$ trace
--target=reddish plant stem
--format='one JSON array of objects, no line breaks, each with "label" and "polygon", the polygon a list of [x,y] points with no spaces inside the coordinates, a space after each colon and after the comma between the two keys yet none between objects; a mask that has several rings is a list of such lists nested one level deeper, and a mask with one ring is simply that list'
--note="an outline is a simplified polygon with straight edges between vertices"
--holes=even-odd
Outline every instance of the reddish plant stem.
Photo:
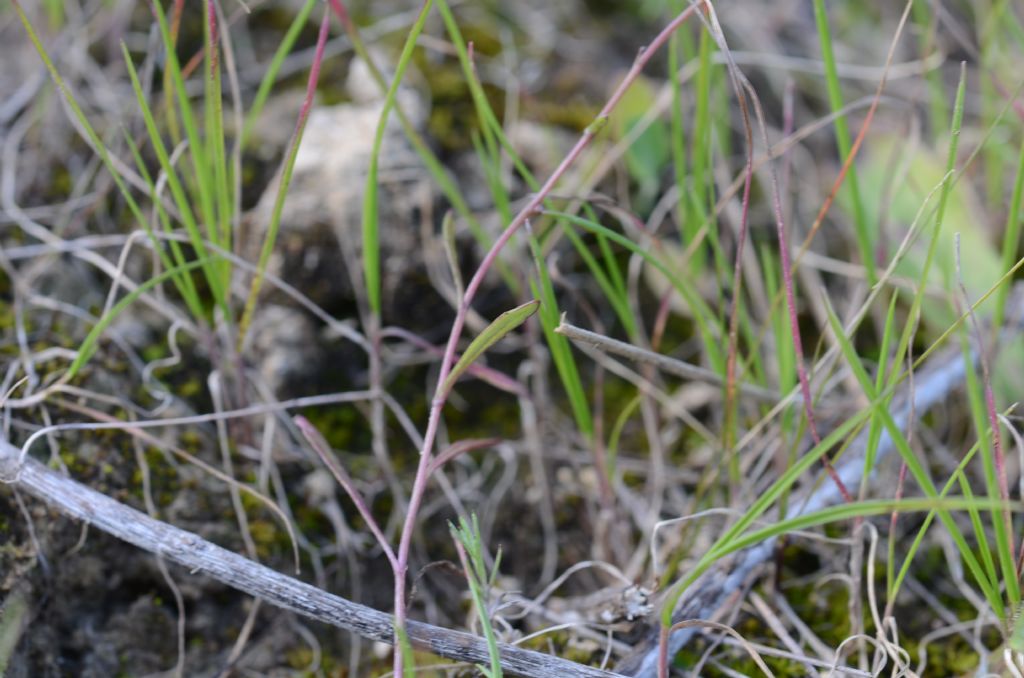
[{"label": "reddish plant stem", "polygon": [[670,304],[672,291],[668,291],[661,298],[651,333],[651,350],[656,352],[659,350],[667,325],[669,315],[671,308]]},{"label": "reddish plant stem", "polygon": [[[984,390],[987,411],[993,434],[993,450],[1001,497],[1004,502],[1009,502],[1009,490],[1005,459],[1001,442],[1000,426],[994,400],[994,395],[991,386],[991,379],[987,365],[987,361],[982,347],[979,351],[983,370]],[[1016,559],[1013,552],[1014,546],[1012,538],[1012,518],[1009,508],[1004,508],[1003,511],[1008,533],[1011,537],[1009,545],[1011,550],[1011,559]]]},{"label": "reddish plant stem", "polygon": [[217,47],[219,38],[216,12],[213,0],[207,0],[207,18],[209,29],[209,43],[208,48],[210,52],[209,77],[213,78],[219,68],[219,51]]},{"label": "reddish plant stem", "polygon": [[668,678],[668,650],[671,631],[671,627],[663,623],[660,628],[658,647],[657,670],[658,678]]},{"label": "reddish plant stem", "polygon": [[[315,97],[316,89],[329,31],[329,13],[325,10],[319,27],[318,36],[305,94],[287,152],[289,156],[282,164],[282,173],[290,162],[294,163]],[[239,323],[238,336],[236,344],[238,352],[241,353],[247,336],[258,295],[266,273],[265,259],[268,259],[273,242],[269,239],[271,234],[268,230],[260,254],[260,263],[257,267],[250,286],[249,295]],[[286,197],[280,194],[275,205],[275,211],[280,212],[281,203]]]},{"label": "reddish plant stem", "polygon": [[[586,128],[580,138],[543,185],[516,216],[488,251],[468,285],[457,310],[440,368],[435,395],[432,401],[422,450],[409,502],[409,509],[401,534],[397,555],[397,565],[395,575],[394,608],[396,629],[404,629],[406,618],[406,597],[405,584],[408,568],[409,553],[417,516],[433,467],[433,447],[447,395],[443,386],[454,364],[454,357],[470,306],[486,274],[495,263],[502,249],[512,237],[539,208],[556,184],[606,123],[610,114],[657,50],[667,42],[673,32],[689,18],[700,5],[695,4],[688,7],[664,28],[647,47],[641,48],[631,68],[591,125]],[[398,676],[403,676],[402,665],[396,660],[395,669]]]},{"label": "reddish plant stem", "polygon": [[896,45],[904,27],[911,7],[911,2],[907,2],[902,16],[896,30],[895,38],[891,43],[881,78],[860,130],[851,147],[850,151],[839,172],[826,199],[823,203],[797,255],[798,260],[803,256],[821,225],[845,179],[847,174],[855,159],[865,138],[881,99],[881,96],[886,84],[890,65],[893,59]]},{"label": "reddish plant stem", "polygon": [[[981,326],[974,312],[961,272],[960,247],[959,232],[955,237],[956,259],[956,269],[958,282],[978,344],[978,361],[981,367],[986,410],[993,437],[993,456],[1001,500],[1005,503],[1009,501],[1009,488],[1004,455],[1001,442],[1000,425],[994,399],[990,369]],[[1011,512],[1007,506],[1002,511],[1009,544],[1011,561],[1016,561]]]},{"label": "reddish plant stem", "polygon": [[[774,165],[769,160],[767,164],[770,178],[772,207],[779,245],[785,295],[789,320],[796,358],[798,376],[805,412],[814,443],[819,444],[821,439],[817,429],[807,371],[804,361],[804,354],[797,317],[793,280],[793,267],[790,259],[778,177]],[[713,8],[709,7],[706,24],[725,58],[730,75],[737,87],[737,94],[741,99],[740,85],[748,94],[755,113],[762,142],[767,150],[771,147],[764,115],[759,98],[750,83],[742,74],[732,58]],[[821,456],[826,471],[837,487],[844,501],[851,502],[852,497],[827,457]]]},{"label": "reddish plant stem", "polygon": [[[345,491],[370,529],[391,565],[395,566],[395,554],[365,501],[343,468],[334,457],[330,447],[317,428],[303,416],[297,415],[292,419],[307,441]],[[379,402],[380,398],[374,399]]]},{"label": "reddish plant stem", "polygon": [[[735,424],[737,403],[736,368],[738,348],[738,334],[739,314],[742,292],[742,257],[748,230],[748,219],[753,173],[754,150],[752,128],[746,98],[734,74],[730,71],[730,80],[733,85],[741,111],[747,150],[744,185],[741,207],[741,217],[737,239],[732,286],[732,294],[728,335],[728,350],[726,367],[725,420],[724,434],[725,438],[724,452],[730,460],[730,466],[735,463],[733,446],[732,431]],[[731,483],[736,481],[730,477]]]}]

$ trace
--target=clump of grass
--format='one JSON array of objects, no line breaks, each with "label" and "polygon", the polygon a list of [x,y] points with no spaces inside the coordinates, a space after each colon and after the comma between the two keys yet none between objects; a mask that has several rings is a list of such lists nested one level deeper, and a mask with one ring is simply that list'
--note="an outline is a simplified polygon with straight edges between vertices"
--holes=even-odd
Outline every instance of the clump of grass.
[{"label": "clump of grass", "polygon": [[[220,32],[221,11],[214,0],[204,2],[203,85],[202,109],[198,112],[186,88],[185,73],[177,54],[177,24],[183,7],[177,2],[173,26],[159,2],[150,3],[161,39],[165,67],[163,83],[164,109],[157,112],[150,103],[149,83],[143,82],[128,47],[122,43],[121,51],[144,126],[149,149],[156,157],[161,174],[152,177],[141,149],[127,133],[124,140],[148,193],[145,197],[161,230],[155,231],[107,143],[100,138],[57,69],[29,19],[17,1],[13,4],[23,27],[88,140],[117,185],[140,230],[147,234],[164,270],[142,287],[146,288],[171,281],[196,322],[210,328],[218,317],[231,328],[240,348],[244,343],[264,276],[277,237],[283,206],[306,120],[311,109],[329,24],[326,10],[322,20],[306,93],[282,168],[278,191],[248,296],[240,316],[236,317],[231,289],[235,272],[229,255],[237,251],[241,214],[241,149],[267,96],[282,61],[294,45],[298,29],[306,20],[316,0],[308,0],[275,55],[265,75],[251,112],[229,151],[223,99],[226,93],[222,78],[223,62],[234,59],[226,35]],[[69,378],[77,372],[92,353],[98,334],[128,307],[141,290],[108,309],[79,351],[79,357],[69,370]],[[210,297],[202,298],[191,272],[200,269]],[[175,238],[180,227],[186,235],[191,254]],[[169,188],[174,210],[165,205],[163,186]]]}]

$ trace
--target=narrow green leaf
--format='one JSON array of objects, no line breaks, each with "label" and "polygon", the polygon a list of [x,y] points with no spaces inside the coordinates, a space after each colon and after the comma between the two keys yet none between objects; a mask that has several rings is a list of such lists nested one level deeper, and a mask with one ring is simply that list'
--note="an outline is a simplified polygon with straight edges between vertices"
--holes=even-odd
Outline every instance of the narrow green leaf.
[{"label": "narrow green leaf", "polygon": [[449,521],[449,530],[456,544],[481,626],[487,643],[490,662],[490,668],[477,664],[478,671],[489,678],[499,678],[503,676],[497,640],[489,614],[486,602],[486,589],[497,575],[500,562],[500,550],[492,571],[488,576],[483,547],[483,542],[476,514],[472,514],[470,521],[460,515],[458,528]]},{"label": "narrow green leaf", "polygon": [[[493,157],[497,157],[497,149],[493,144],[499,144],[531,191],[537,191],[540,185],[522,160],[515,148],[504,132],[504,128],[490,105],[482,85],[477,75],[464,38],[446,0],[438,0],[437,6],[460,62],[466,83],[469,87],[485,142],[492,145],[487,148]],[[601,126],[606,124],[595,120]]]},{"label": "narrow green leaf", "polygon": [[397,64],[395,74],[387,92],[376,130],[367,175],[362,215],[363,255],[364,276],[371,311],[379,317],[382,311],[378,209],[378,172],[379,158],[384,139],[388,117],[395,104],[399,85],[410,62],[416,42],[424,27],[432,4],[432,0],[425,0],[418,17],[407,37]]},{"label": "narrow green leaf", "polygon": [[932,497],[857,501],[829,507],[821,510],[787,519],[775,524],[750,532],[731,542],[727,548],[718,553],[720,557],[789,532],[861,517],[886,514],[896,510],[903,512],[915,512],[936,511],[940,512],[990,510],[994,511],[1008,509],[1019,511],[1023,510],[1020,502],[1009,502],[965,496],[941,497]]},{"label": "narrow green leaf", "polygon": [[102,334],[121,313],[142,294],[168,279],[207,264],[209,259],[200,259],[170,269],[146,281],[127,294],[110,309],[96,324],[88,334],[79,347],[76,357],[69,368],[66,377],[69,379],[75,376],[88,361],[95,351],[98,342]]},{"label": "narrow green leaf", "polygon": [[[168,187],[191,243],[199,258],[207,258],[207,250],[201,230],[192,210],[192,200],[181,180],[177,169],[172,163],[167,149],[162,138],[135,67],[126,46],[122,43],[122,51],[126,66],[152,149],[166,178]],[[204,268],[204,273],[216,301],[221,304],[225,302],[221,279],[213,268],[209,267]],[[152,195],[156,195],[152,188]]]},{"label": "narrow green leaf", "polygon": [[[174,230],[171,220],[160,198],[159,193],[137,146],[131,136],[125,130],[124,135],[126,144],[135,162],[140,175],[146,183],[153,203],[153,207],[165,233],[171,234]],[[173,281],[190,311],[196,319],[203,319],[206,314],[191,276],[186,274],[174,276]],[[161,260],[167,269],[187,263],[186,257],[179,241],[173,237],[167,240],[167,247],[173,258],[173,264],[166,261],[167,255],[162,246],[154,248],[161,254]],[[147,221],[147,232],[154,243],[159,243]]]},{"label": "narrow green leaf", "polygon": [[561,382],[567,394],[577,427],[588,439],[593,435],[594,427],[593,418],[575,359],[567,338],[555,331],[560,322],[557,302],[549,273],[542,260],[541,247],[534,235],[529,233],[529,243],[537,274],[536,279],[529,280],[532,291],[542,302],[539,317],[544,335]]},{"label": "narrow green leaf", "polygon": [[251,137],[253,128],[261,113],[269,96],[283,62],[290,52],[306,23],[317,0],[307,0],[291,24],[269,64],[251,105],[246,115],[240,142],[243,148]]},{"label": "narrow green leaf", "polygon": [[403,671],[409,676],[416,675],[415,659],[414,652],[407,630],[403,627],[399,626],[396,621],[394,625],[397,638],[397,646],[396,651],[401,652]]},{"label": "narrow green leaf", "polygon": [[[159,2],[153,2],[152,6],[159,25],[164,46],[165,67],[169,75],[189,146],[188,153],[191,159],[194,174],[192,183],[207,237],[213,242],[218,242],[216,213],[213,193],[215,185],[212,173],[213,165],[209,160],[203,135],[195,116],[176,52],[167,19]],[[219,303],[226,305],[226,299],[218,298]]]},{"label": "narrow green leaf", "polygon": [[[965,65],[961,63],[961,70],[950,129],[950,139],[947,155],[946,169],[936,209],[932,235],[917,279],[921,281],[914,296],[909,314],[909,319],[901,336],[896,353],[896,360],[900,360],[906,354],[925,300],[925,292],[933,264],[936,259],[945,216],[954,185],[954,176],[960,132],[963,118],[966,86],[966,72]],[[948,286],[951,281],[952,268],[947,266],[942,270],[943,280]]]},{"label": "narrow green leaf", "polygon": [[688,573],[686,577],[673,585],[667,593],[663,604],[661,621],[665,624],[671,624],[672,611],[682,594],[719,558],[725,553],[730,551],[735,540],[741,537],[744,531],[760,518],[781,495],[789,491],[801,476],[837,444],[848,436],[866,420],[870,410],[865,410],[857,413],[841,424],[803,456],[798,459],[764,492],[760,494],[742,517],[720,537],[716,543]]},{"label": "narrow green leaf", "polygon": [[[872,381],[866,371],[850,339],[827,299],[826,308],[831,329],[850,368],[865,394],[872,402],[871,412],[880,418],[891,438],[894,446],[922,491],[930,498],[936,498],[939,494],[926,468],[912,450],[905,436],[896,423],[890,411],[884,406],[886,397],[877,394]],[[983,591],[994,612],[1002,618],[1004,607],[997,584],[990,579],[967,542],[960,527],[953,519],[948,511],[939,510],[938,516],[956,545],[966,565]]]},{"label": "narrow green leaf", "polygon": [[564,219],[571,223],[603,236],[637,254],[666,277],[693,311],[694,320],[697,324],[710,364],[715,371],[724,375],[725,362],[720,343],[721,338],[726,334],[719,321],[693,288],[692,284],[675,274],[671,268],[652,255],[649,249],[636,244],[624,236],[611,230],[599,223],[564,212],[546,210],[545,214]]},{"label": "narrow green leaf", "polygon": [[485,328],[470,344],[448,376],[444,384],[443,393],[448,393],[459,378],[483,353],[505,336],[524,322],[537,311],[541,302],[537,300],[533,300],[503,313]]},{"label": "narrow green leaf", "polygon": [[[223,111],[223,92],[221,70],[220,37],[215,6],[212,0],[207,0],[206,19],[204,23],[205,53],[204,101],[205,129],[207,148],[206,157],[210,160],[215,197],[216,221],[208,226],[212,241],[226,251],[232,251],[232,225],[234,214],[234,186],[228,170]],[[220,272],[222,290],[230,287],[231,270],[230,261],[223,260]]]},{"label": "narrow green leaf", "polygon": [[[1015,175],[1003,239],[1002,263],[999,271],[1007,271],[1013,265],[1020,242],[1021,222],[1021,204],[1024,193],[1024,140],[1022,140],[1019,152]],[[996,328],[1002,328],[1007,301],[1012,285],[1011,281],[999,286],[992,324]]]},{"label": "narrow green leaf", "polygon": [[612,307],[631,340],[636,337],[636,327],[634,317],[634,310],[625,291],[618,288],[604,270],[579,236],[573,229],[560,221],[559,224],[572,243],[577,252],[586,264],[595,281],[600,288],[605,298]]},{"label": "narrow green leaf", "polygon": [[[869,282],[873,284],[877,278],[874,261],[872,236],[869,227],[868,218],[861,195],[856,167],[851,164],[845,179],[846,189],[849,193],[855,228],[856,238],[862,261]],[[838,113],[844,106],[824,0],[814,0],[814,10],[826,80],[826,84],[830,103],[833,113]],[[834,128],[841,159],[844,163],[853,148],[846,117],[839,114],[834,121]]]},{"label": "narrow green leaf", "polygon": [[[998,499],[1002,496],[999,470],[991,437],[993,433],[987,422],[987,410],[982,386],[973,364],[966,328],[962,331],[961,338],[965,368],[966,391],[973,421],[980,445],[986,490],[990,499]],[[995,539],[995,554],[1002,570],[1001,577],[1005,584],[1005,593],[1010,603],[1016,605],[1020,600],[1020,586],[1013,555],[1013,529],[1008,523],[1011,516],[993,511],[991,521]],[[985,542],[986,551],[992,552]],[[993,581],[998,581],[998,577],[993,577]],[[983,536],[985,531],[979,531]]]},{"label": "narrow green leaf", "polygon": [[[397,102],[394,111],[408,140],[438,187],[453,208],[465,221],[471,233],[483,252],[489,250],[494,240],[484,229],[470,208],[456,183],[445,167]],[[388,85],[365,45],[357,28],[349,16],[338,12],[333,6],[349,37],[356,54],[368,68],[371,76],[377,84],[383,94],[387,91]],[[516,295],[519,291],[519,283],[506,264],[500,260],[496,263],[498,270],[509,289]]]},{"label": "narrow green leaf", "polygon": [[329,27],[329,15],[325,9],[320,27],[315,50],[315,54],[307,84],[306,94],[290,144],[287,155],[282,164],[281,176],[270,219],[261,249],[257,266],[239,324],[238,335],[239,348],[243,345],[254,313],[258,296],[279,230],[284,206],[306,123],[311,109]]}]

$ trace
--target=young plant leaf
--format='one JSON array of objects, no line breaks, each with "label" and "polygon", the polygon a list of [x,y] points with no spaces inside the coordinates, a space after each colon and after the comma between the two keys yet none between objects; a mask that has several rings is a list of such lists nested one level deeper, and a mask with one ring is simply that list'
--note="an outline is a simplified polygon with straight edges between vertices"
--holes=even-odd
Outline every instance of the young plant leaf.
[{"label": "young plant leaf", "polygon": [[94,353],[101,335],[122,312],[141,295],[168,279],[205,265],[210,262],[210,258],[204,258],[174,267],[159,274],[140,284],[119,301],[96,323],[78,348],[77,355],[69,368],[65,378],[69,379],[75,376],[89,360]]},{"label": "young plant leaf", "polygon": [[540,301],[536,299],[503,313],[484,329],[470,344],[445,380],[443,392],[448,393],[459,378],[484,352],[534,314],[540,306]]}]

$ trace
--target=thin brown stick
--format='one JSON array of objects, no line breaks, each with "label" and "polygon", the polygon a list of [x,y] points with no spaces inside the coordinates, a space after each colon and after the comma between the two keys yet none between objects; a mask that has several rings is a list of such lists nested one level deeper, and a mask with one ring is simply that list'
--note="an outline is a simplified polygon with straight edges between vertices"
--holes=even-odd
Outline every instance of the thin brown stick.
[{"label": "thin brown stick", "polygon": [[[192,574],[202,573],[225,584],[269,603],[346,630],[364,638],[391,643],[394,638],[394,621],[390,614],[355,603],[273,570],[205,540],[196,535],[150,517],[79,483],[29,457],[19,461],[20,451],[5,440],[0,440],[0,482],[42,500],[62,513],[86,522],[114,536],[184,567]],[[489,655],[485,639],[470,634],[412,621],[406,627],[412,645],[442,657],[469,663],[489,663]],[[618,674],[585,666],[553,656],[500,644],[501,665],[509,675],[536,677],[563,676],[569,678],[615,678]]]}]

